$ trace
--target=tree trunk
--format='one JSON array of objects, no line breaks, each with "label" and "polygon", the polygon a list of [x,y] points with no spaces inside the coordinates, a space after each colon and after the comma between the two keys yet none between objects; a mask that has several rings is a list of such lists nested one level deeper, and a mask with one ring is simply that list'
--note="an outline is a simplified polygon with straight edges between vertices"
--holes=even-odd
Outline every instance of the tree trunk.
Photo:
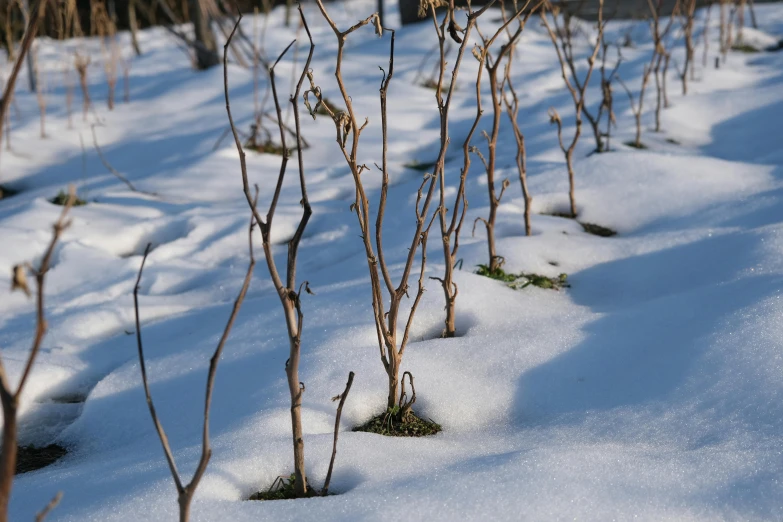
[{"label": "tree trunk", "polygon": [[138,24],[136,14],[136,8],[135,4],[136,0],[128,0],[128,20],[132,46],[136,55],[141,57],[141,50],[137,40]]},{"label": "tree trunk", "polygon": [[4,422],[2,438],[2,452],[0,455],[0,522],[7,522],[8,518],[8,508],[14,476],[16,470],[17,448],[17,405],[11,396],[3,398],[3,416]]},{"label": "tree trunk", "polygon": [[490,86],[493,108],[493,116],[492,131],[488,145],[488,152],[487,181],[490,209],[489,216],[486,223],[490,270],[495,271],[501,267],[500,258],[496,252],[494,229],[499,202],[496,195],[495,184],[496,149],[497,139],[499,132],[501,109],[501,102],[498,90],[497,73],[500,63],[498,60],[494,68],[488,68]]},{"label": "tree trunk", "polygon": [[184,492],[179,494],[178,502],[179,504],[179,522],[188,522],[190,513],[190,504],[193,496],[188,494]]},{"label": "tree trunk", "polygon": [[577,213],[575,199],[575,183],[574,179],[573,156],[573,147],[567,151],[566,156],[567,165],[569,180],[569,194],[570,212],[572,218],[577,218]]},{"label": "tree trunk", "polygon": [[[444,251],[445,271],[442,282],[442,286],[444,291],[446,315],[445,324],[445,328],[442,334],[443,338],[452,338],[456,336],[455,323],[455,311],[456,293],[454,289],[453,278],[454,267],[451,252],[450,242],[447,237],[444,237],[442,242]],[[445,219],[442,213],[440,219]]]},{"label": "tree trunk", "polygon": [[292,437],[294,456],[294,471],[296,479],[294,486],[296,497],[304,497],[307,493],[307,480],[305,466],[303,432],[301,414],[302,396],[304,389],[300,382],[298,370],[300,357],[301,325],[298,321],[294,303],[288,297],[284,302],[286,313],[286,320],[289,330],[289,341],[290,345],[289,358],[286,364],[286,373],[288,381],[291,404]]},{"label": "tree trunk", "polygon": [[218,64],[219,60],[215,36],[210,23],[211,17],[203,2],[208,0],[189,0],[193,20],[196,43],[195,49],[196,57],[196,67],[200,70],[205,70]]},{"label": "tree trunk", "polygon": [[399,368],[400,362],[398,357],[393,355],[391,358],[389,368],[387,369],[388,381],[387,411],[394,409],[398,405],[399,387]]}]

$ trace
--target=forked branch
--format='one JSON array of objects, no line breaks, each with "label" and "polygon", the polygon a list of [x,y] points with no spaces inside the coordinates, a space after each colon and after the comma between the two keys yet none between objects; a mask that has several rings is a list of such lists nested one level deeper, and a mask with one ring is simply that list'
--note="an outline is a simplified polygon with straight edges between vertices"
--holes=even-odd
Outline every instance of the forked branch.
[{"label": "forked branch", "polygon": [[151,417],[160,441],[173,479],[177,490],[180,516],[180,522],[188,522],[191,502],[197,487],[205,472],[211,456],[211,449],[209,431],[209,424],[212,396],[217,366],[229,335],[249,288],[255,264],[252,239],[255,219],[252,215],[248,232],[249,255],[250,259],[247,271],[240,291],[234,303],[230,316],[215,350],[211,358],[207,378],[202,434],[202,453],[191,481],[187,484],[183,485],[166,433],[157,415],[149,387],[143,348],[140,320],[138,295],[143,269],[151,248],[151,244],[147,245],[142,259],[133,293],[136,329],[137,348],[144,392]]}]

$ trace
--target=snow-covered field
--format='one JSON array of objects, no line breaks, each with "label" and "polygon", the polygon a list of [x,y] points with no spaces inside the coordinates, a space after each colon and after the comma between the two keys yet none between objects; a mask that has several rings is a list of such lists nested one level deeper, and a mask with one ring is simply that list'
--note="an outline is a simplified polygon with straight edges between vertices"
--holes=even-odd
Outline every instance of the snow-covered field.
[{"label": "snow-covered field", "polygon": [[[593,141],[587,131],[576,150],[576,182],[580,219],[618,230],[612,239],[588,235],[572,220],[543,215],[567,205],[567,175],[547,109],[554,105],[568,124],[573,109],[548,36],[534,19],[527,27],[515,58],[515,84],[522,94],[520,121],[528,145],[530,186],[534,198],[533,237],[524,237],[521,197],[514,160],[516,145],[503,115],[498,175],[512,180],[498,217],[498,251],[510,272],[566,273],[573,287],[558,292],[531,287],[516,291],[472,272],[487,259],[483,229],[470,236],[470,222],[487,213],[486,180],[475,161],[468,182],[469,211],[460,257],[457,339],[437,339],[444,318],[442,290],[429,281],[403,365],[416,376],[418,413],[443,424],[443,432],[431,438],[397,439],[349,431],[385,407],[386,379],[378,354],[363,247],[352,211],[353,184],[327,118],[303,118],[304,158],[314,215],[300,250],[299,276],[316,292],[304,298],[303,358],[305,447],[310,481],[320,487],[330,456],[335,405],[328,399],[342,391],[349,370],[357,376],[346,404],[332,490],[338,495],[297,501],[249,502],[242,499],[292,471],[288,393],[284,371],[288,350],[281,307],[261,262],[218,369],[212,416],[213,458],[194,499],[192,520],[783,520],[783,72],[783,53],[735,53],[716,71],[717,15],[712,15],[710,67],[702,68],[699,48],[697,78],[684,98],[672,72],[669,89],[673,107],[663,112],[663,133],[651,132],[652,112],[644,113],[646,151],[621,145],[634,137],[633,116],[622,90],[615,93],[618,126],[614,153],[589,155]],[[177,514],[175,490],[144,400],[133,332],[132,289],[145,244],[154,243],[139,294],[153,397],[182,472],[189,478],[200,455],[202,399],[207,366],[247,267],[247,215],[236,150],[229,138],[212,149],[227,126],[221,67],[199,74],[163,28],[139,34],[144,56],[131,59],[130,102],[109,110],[98,41],[42,42],[39,54],[48,87],[47,139],[40,139],[36,99],[20,79],[11,120],[11,150],[0,153],[0,182],[22,192],[0,204],[0,346],[9,374],[18,375],[34,330],[34,301],[9,291],[12,265],[41,257],[60,209],[47,201],[72,182],[89,205],[72,209],[73,224],[58,247],[46,287],[50,331],[23,398],[21,437],[24,444],[67,446],[70,454],[48,468],[16,477],[9,518],[28,521],[59,489],[65,494],[50,521],[173,520]],[[403,165],[435,159],[439,126],[433,91],[413,84],[420,61],[436,41],[431,22],[398,31],[394,81],[389,89],[391,188],[384,239],[386,256],[399,274],[410,241],[415,195],[422,174]],[[380,160],[379,81],[388,60],[388,38],[377,39],[370,26],[349,37],[344,72],[357,114],[370,117],[359,159],[369,165]],[[452,110],[452,143],[446,167],[452,186],[461,163],[460,146],[475,113],[472,81],[478,64],[468,55]],[[76,49],[94,56],[89,75],[95,109],[83,123],[77,91],[73,129],[68,129],[63,71]],[[329,100],[339,100],[332,72],[336,40],[312,3],[304,7],[315,40],[314,75]],[[652,48],[646,23],[609,23],[609,40],[621,40],[630,30],[637,47],[623,49],[622,79],[636,91]],[[301,213],[295,176],[288,176],[273,230],[280,262]],[[233,113],[242,131],[253,121],[253,73],[233,64],[229,69]],[[760,30],[745,29],[747,39],[766,45],[783,37],[783,3],[756,6]],[[280,157],[248,153],[249,176],[269,199]],[[370,14],[373,2],[356,0],[328,7],[342,28]],[[267,53],[276,56],[295,35],[274,11],[267,36]],[[96,122],[97,138],[108,161],[148,195],[132,192],[105,169],[93,148],[90,125]],[[427,274],[442,274],[441,249],[433,233]],[[282,93],[288,93],[293,53],[278,66]],[[375,188],[381,177],[372,171],[364,175]],[[487,29],[498,17],[489,11],[482,23]],[[598,103],[598,85],[588,93],[591,105]],[[128,35],[122,34],[123,53],[130,58]],[[83,403],[64,403],[63,399],[87,395]],[[253,34],[253,18],[245,17],[245,32]],[[682,43],[674,55],[682,63]]]}]

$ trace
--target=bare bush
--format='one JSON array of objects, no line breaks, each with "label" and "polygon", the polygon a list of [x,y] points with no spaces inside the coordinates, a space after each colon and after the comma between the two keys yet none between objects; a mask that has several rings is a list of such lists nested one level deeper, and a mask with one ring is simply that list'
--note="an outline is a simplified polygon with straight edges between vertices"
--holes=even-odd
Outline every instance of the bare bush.
[{"label": "bare bush", "polygon": [[558,20],[559,8],[548,3],[547,7],[553,16],[553,25],[548,22],[545,10],[540,17],[554,47],[561,67],[561,73],[566,86],[571,96],[575,110],[575,126],[574,137],[568,145],[563,140],[563,122],[557,111],[552,107],[549,112],[551,124],[557,124],[558,141],[566,161],[569,180],[569,192],[570,216],[574,219],[577,215],[577,210],[575,196],[575,188],[573,158],[574,151],[582,132],[582,118],[586,102],[586,91],[595,66],[596,59],[602,44],[605,25],[603,17],[604,0],[599,0],[597,31],[596,40],[590,55],[587,59],[587,69],[582,80],[576,67],[570,38],[571,30],[566,27],[570,25],[570,16],[566,16],[564,20],[564,27],[560,27]]},{"label": "bare bush", "polygon": [[[661,26],[660,17],[663,4],[661,0],[655,5],[652,0],[647,0],[652,19],[651,30],[654,48],[649,67],[653,68],[656,88],[655,132],[661,132],[661,111],[664,106],[668,108],[668,100],[666,82],[666,73],[671,56],[671,52],[667,49],[667,37],[679,12],[681,4],[680,0],[676,0],[673,10],[665,26]],[[637,118],[637,147],[640,142],[640,122]],[[705,27],[705,42],[706,40],[706,25]]]},{"label": "bare bush", "polygon": [[[425,175],[418,190],[415,205],[416,223],[398,286],[394,286],[383,249],[382,232],[389,181],[389,172],[387,160],[388,139],[387,120],[387,93],[394,69],[394,31],[387,31],[391,33],[389,72],[383,70],[380,91],[382,139],[381,188],[374,233],[371,228],[370,201],[362,175],[370,168],[358,162],[360,136],[369,120],[360,125],[343,77],[342,69],[346,39],[352,33],[372,22],[379,37],[384,32],[375,13],[343,31],[338,28],[327,12],[321,0],[315,1],[337,40],[337,51],[335,76],[346,110],[338,113],[322,103],[321,90],[311,81],[311,89],[304,94],[314,94],[318,101],[311,114],[321,105],[326,110],[336,126],[337,143],[351,172],[356,191],[356,198],[350,209],[356,214],[367,261],[371,285],[373,313],[381,359],[388,378],[387,414],[402,423],[407,419],[416,397],[407,400],[400,388],[400,366],[408,342],[415,313],[424,291],[424,278],[426,263],[426,244],[428,235],[438,211],[429,216],[438,176],[430,174]],[[419,266],[418,288],[402,331],[402,338],[398,339],[398,324],[401,320],[400,309],[403,298],[408,296],[408,282],[419,248],[421,248],[421,260]],[[386,300],[385,293],[388,299],[388,312]]]},{"label": "bare bush", "polygon": [[[0,103],[0,122],[7,121],[8,110],[12,101],[15,85],[25,57],[29,51],[36,34],[40,21],[43,17],[46,5],[46,0],[39,0],[33,9],[33,16],[29,17],[23,38],[20,44],[17,57],[5,86]],[[2,139],[3,127],[0,123],[0,142]]]},{"label": "bare bush", "polygon": [[176,488],[180,522],[188,522],[190,514],[190,506],[197,487],[205,472],[212,453],[210,442],[209,422],[214,381],[218,364],[226,342],[250,285],[255,264],[252,239],[255,222],[255,211],[251,215],[248,237],[250,262],[241,289],[234,303],[230,316],[215,350],[211,358],[207,376],[206,391],[203,419],[201,456],[190,482],[183,484],[166,434],[156,412],[149,387],[144,356],[140,322],[138,293],[144,266],[152,244],[147,245],[142,259],[133,293],[136,328],[137,347],[142,380],[147,404]]},{"label": "bare bush", "polygon": [[[507,179],[503,180],[500,191],[497,191],[495,180],[497,152],[497,142],[500,132],[500,122],[503,112],[504,89],[506,84],[503,76],[499,75],[503,63],[508,57],[522,33],[528,19],[545,1],[539,1],[532,9],[527,9],[532,0],[527,0],[522,8],[518,9],[505,23],[501,25],[491,37],[487,38],[477,29],[483,43],[478,50],[474,50],[474,56],[483,63],[487,73],[491,97],[492,111],[492,121],[490,134],[483,130],[482,134],[487,142],[488,155],[486,160],[480,155],[486,169],[489,205],[489,214],[487,218],[476,218],[484,224],[487,236],[489,260],[488,264],[490,271],[494,272],[500,268],[505,260],[496,253],[495,226],[498,208],[504,194],[510,183]],[[512,22],[518,20],[520,22],[518,28],[508,36],[508,40],[499,47],[494,55],[492,47]]]},{"label": "bare bush", "polygon": [[[304,316],[301,305],[302,290],[311,293],[307,280],[297,287],[296,274],[299,244],[312,213],[308,198],[305,177],[298,100],[306,75],[310,74],[310,66],[314,49],[314,44],[303,13],[300,6],[299,11],[302,25],[306,32],[310,43],[309,52],[294,91],[289,99],[294,113],[294,135],[297,141],[297,152],[300,194],[303,213],[293,237],[288,243],[288,251],[285,284],[281,277],[273,255],[271,237],[272,225],[286,172],[290,152],[286,143],[286,130],[283,123],[282,112],[277,92],[275,68],[294,42],[283,51],[269,69],[270,84],[276,112],[279,133],[283,151],[280,169],[270,204],[264,217],[258,212],[251,196],[244,150],[230,108],[228,85],[228,52],[230,44],[241,19],[240,15],[225,45],[223,59],[226,108],[230,126],[239,156],[244,193],[261,231],[264,252],[269,273],[278,295],[284,312],[289,343],[289,356],[285,366],[289,389],[295,478],[293,486],[296,497],[306,497],[310,492],[307,481],[301,413],[302,399],[305,388],[299,377],[299,367]],[[338,425],[342,403],[338,413]],[[348,388],[352,379],[352,372]]]},{"label": "bare bush", "polygon": [[88,70],[91,62],[89,55],[84,55],[77,52],[74,58],[74,65],[77,72],[82,93],[83,107],[83,120],[87,122],[87,117],[91,104],[91,100],[89,90]]},{"label": "bare bush", "polygon": [[683,30],[685,42],[685,62],[681,73],[682,91],[683,95],[687,95],[688,91],[688,82],[689,74],[693,76],[692,70],[695,53],[695,46],[693,34],[695,19],[695,15],[697,0],[683,0],[684,17]]},{"label": "bare bush", "polygon": [[[462,167],[457,192],[454,197],[453,204],[447,207],[446,203],[445,168],[445,159],[450,141],[449,130],[449,111],[461,64],[473,29],[477,19],[487,8],[493,4],[494,0],[477,12],[469,12],[466,28],[461,29],[454,20],[454,4],[452,0],[439,25],[434,4],[430,4],[429,7],[438,40],[439,58],[435,97],[440,116],[440,147],[433,174],[439,179],[439,216],[445,265],[445,271],[442,278],[432,277],[441,283],[446,301],[446,316],[443,337],[453,337],[456,332],[455,318],[458,289],[453,277],[459,246],[459,236],[466,215],[467,201],[465,194],[466,180],[470,165],[470,160],[467,148],[481,116],[479,111],[465,143],[465,162]],[[460,43],[455,64],[452,69],[450,82],[446,88],[447,92],[445,100],[443,96],[444,82],[447,65],[446,61],[448,50],[446,43],[447,33],[453,41]],[[447,215],[451,208],[451,218]]]},{"label": "bare bush", "polygon": [[[48,329],[45,313],[44,296],[45,277],[50,267],[55,248],[63,232],[71,225],[67,217],[76,198],[73,185],[69,190],[69,195],[64,205],[59,218],[53,227],[52,237],[38,267],[34,268],[28,263],[17,265],[13,268],[12,281],[12,291],[18,289],[31,296],[27,278],[28,271],[34,276],[36,288],[36,327],[33,342],[17,384],[14,388],[10,382],[1,359],[0,361],[0,401],[3,411],[2,449],[0,453],[0,522],[8,522],[8,508],[16,467],[18,448],[18,412],[21,395],[26,385]],[[23,59],[24,51],[20,51],[18,60]]]}]

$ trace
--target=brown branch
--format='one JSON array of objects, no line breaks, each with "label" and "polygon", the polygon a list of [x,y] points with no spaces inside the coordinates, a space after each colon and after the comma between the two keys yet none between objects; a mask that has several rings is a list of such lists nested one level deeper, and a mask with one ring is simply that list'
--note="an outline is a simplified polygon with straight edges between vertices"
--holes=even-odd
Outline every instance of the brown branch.
[{"label": "brown branch", "polygon": [[94,146],[101,162],[108,171],[129,187],[128,188],[135,192],[144,193],[150,195],[156,195],[154,194],[138,190],[131,182],[110,164],[103,154],[97,140],[97,136],[95,130],[95,124],[91,124],[91,128]]},{"label": "brown branch", "polygon": [[[53,226],[52,238],[37,270],[33,270],[36,282],[36,327],[34,339],[23,370],[15,390],[10,385],[2,360],[0,358],[0,400],[3,412],[2,448],[0,452],[0,522],[6,522],[9,501],[15,473],[18,448],[17,416],[21,395],[40,350],[42,342],[48,328],[45,316],[44,293],[45,276],[50,268],[55,247],[62,233],[71,225],[66,218],[75,200],[75,190],[72,185],[69,189],[69,196],[62,210],[58,220]],[[16,288],[26,289],[26,279],[23,268],[18,274],[19,267],[15,267],[13,283]]]},{"label": "brown branch", "polygon": [[37,513],[35,518],[35,522],[43,522],[48,514],[58,505],[62,498],[63,494],[61,491],[57,493],[43,509],[43,510]]},{"label": "brown branch", "polygon": [[352,370],[349,374],[347,383],[344,392],[341,394],[332,398],[332,401],[339,400],[338,408],[336,413],[333,446],[330,462],[324,485],[321,493],[322,497],[327,495],[337,451],[337,445],[339,433],[340,422],[342,411],[344,404],[352,385],[355,373]]},{"label": "brown branch", "polygon": [[[239,293],[235,301],[230,315],[217,346],[211,358],[207,375],[202,434],[202,454],[190,482],[183,486],[167,436],[156,412],[149,387],[143,350],[138,299],[138,293],[144,266],[151,248],[151,242],[147,245],[142,259],[133,293],[136,328],[137,346],[143,386],[148,407],[177,490],[181,522],[185,522],[189,519],[190,505],[196,489],[205,472],[211,457],[211,449],[209,431],[209,424],[214,383],[217,367],[224,348],[250,285],[255,265],[252,236],[255,223],[255,212],[252,211],[248,230],[249,260],[248,268]],[[257,192],[253,202],[255,208]]]},{"label": "brown branch", "polygon": [[[18,54],[15,61],[10,75],[7,81],[0,100],[0,122],[4,121],[10,105],[18,75],[21,69],[23,61],[31,46],[37,32],[40,21],[44,16],[47,0],[39,0],[33,10],[34,15],[29,17],[25,32],[18,50]],[[2,139],[3,128],[0,124],[0,142]]]},{"label": "brown branch", "polygon": [[[274,102],[283,155],[277,180],[265,221],[253,207],[261,232],[266,263],[283,308],[289,340],[289,357],[285,367],[290,393],[295,482],[294,487],[296,496],[306,496],[308,491],[305,467],[303,433],[301,417],[302,396],[304,388],[299,379],[299,365],[304,316],[301,307],[300,294],[296,292],[296,268],[298,247],[312,211],[307,196],[302,153],[302,143],[299,110],[297,103],[304,77],[308,74],[314,48],[314,44],[303,13],[300,7],[300,16],[310,42],[310,50],[295,90],[289,99],[293,106],[299,165],[299,177],[303,214],[293,238],[289,241],[288,250],[286,285],[284,286],[273,257],[271,238],[271,228],[286,172],[289,152],[286,143],[284,126],[275,78],[275,68],[294,42],[288,45],[269,69],[270,84]],[[250,204],[248,178],[244,152],[231,114],[228,87],[228,66],[227,57],[229,46],[242,18],[240,14],[225,44],[223,60],[226,108],[230,126],[240,158],[240,168],[246,197]]]}]

